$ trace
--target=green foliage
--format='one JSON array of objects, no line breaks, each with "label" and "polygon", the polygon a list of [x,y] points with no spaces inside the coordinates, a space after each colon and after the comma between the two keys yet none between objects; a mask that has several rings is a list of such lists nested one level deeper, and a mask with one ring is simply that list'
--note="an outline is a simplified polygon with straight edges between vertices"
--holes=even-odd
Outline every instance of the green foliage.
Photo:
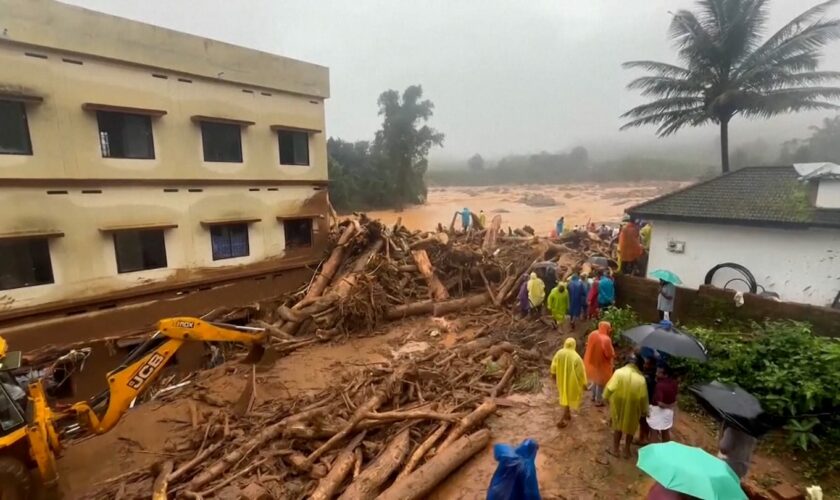
[{"label": "green foliage", "polygon": [[840,163],[840,115],[833,118],[825,118],[822,127],[811,127],[812,134],[809,138],[802,140],[794,139],[783,144],[779,159],[779,163],[787,165],[795,163],[820,162],[824,161]]},{"label": "green foliage", "polygon": [[516,378],[511,386],[511,390],[515,392],[536,393],[541,391],[543,386],[542,377],[538,370],[534,370],[525,373]]},{"label": "green foliage", "polygon": [[425,202],[427,192],[424,177],[428,166],[427,157],[431,147],[442,144],[444,135],[427,126],[420,124],[432,117],[434,104],[428,100],[422,100],[422,88],[418,86],[409,86],[402,95],[393,90],[383,92],[378,99],[379,113],[383,118],[382,128],[376,134],[373,142],[363,141],[352,143],[336,138],[330,138],[327,143],[331,201],[338,211],[396,207]]},{"label": "green foliage", "polygon": [[616,340],[623,338],[620,333],[626,330],[639,325],[638,317],[635,311],[628,305],[623,307],[611,307],[601,311],[600,319],[594,320],[593,330],[597,328],[598,321],[609,321],[613,329],[613,338]]},{"label": "green foliage", "polygon": [[479,154],[476,154],[469,158],[468,163],[469,169],[472,171],[483,171],[485,168],[485,162],[483,157]]},{"label": "green foliage", "polygon": [[712,380],[738,384],[758,398],[772,422],[785,428],[789,433],[789,443],[799,449],[812,449],[805,458],[816,472],[824,473],[840,466],[840,417],[834,415],[840,405],[840,393],[837,389],[837,382],[840,378],[840,344],[837,340],[813,335],[809,325],[790,321],[774,321],[761,325],[752,323],[751,332],[728,332],[699,328],[692,330],[709,350],[709,361],[704,363],[674,358],[675,367],[687,374],[684,378],[685,385]]},{"label": "green foliage", "polygon": [[673,16],[670,29],[682,66],[652,61],[633,61],[624,64],[626,68],[646,70],[652,74],[632,80],[628,87],[654,100],[626,112],[622,117],[629,120],[623,128],[657,124],[659,136],[668,136],[687,126],[700,126],[713,123],[721,126],[722,171],[729,171],[728,142],[728,122],[738,114],[750,118],[767,118],[784,113],[836,108],[830,101],[840,97],[840,88],[828,87],[824,83],[840,78],[839,72],[817,71],[821,48],[840,37],[840,20],[823,17],[828,8],[838,2],[833,0],[822,3],[805,11],[764,41],[760,41],[769,19],[769,3],[765,0],[697,0],[697,11],[679,10]]}]

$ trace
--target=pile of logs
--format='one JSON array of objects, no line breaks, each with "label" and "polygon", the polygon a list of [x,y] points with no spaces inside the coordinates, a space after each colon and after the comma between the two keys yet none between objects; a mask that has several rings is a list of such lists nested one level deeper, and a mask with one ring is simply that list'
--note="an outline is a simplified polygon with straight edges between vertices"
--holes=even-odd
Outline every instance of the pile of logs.
[{"label": "pile of logs", "polygon": [[[153,468],[134,471],[101,483],[89,498],[147,498],[152,491],[154,498],[215,498],[424,499],[437,485],[490,442],[490,433],[484,423],[521,376],[545,367],[545,353],[535,349],[538,336],[514,327],[514,320],[504,312],[480,318],[485,327],[477,329],[457,347],[447,350],[431,349],[348,372],[341,380],[319,394],[266,402],[240,414],[225,408],[196,409],[193,404],[182,425],[184,431],[172,434],[170,459]],[[197,397],[188,391],[180,397]]]}]

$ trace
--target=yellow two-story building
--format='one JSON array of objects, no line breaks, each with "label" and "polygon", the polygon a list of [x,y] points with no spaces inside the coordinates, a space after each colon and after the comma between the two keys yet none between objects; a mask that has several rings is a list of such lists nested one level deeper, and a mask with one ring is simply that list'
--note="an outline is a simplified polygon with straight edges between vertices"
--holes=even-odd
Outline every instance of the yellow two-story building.
[{"label": "yellow two-story building", "polygon": [[0,309],[0,317],[20,316],[47,309],[204,283],[308,265],[320,259],[328,234],[327,167],[324,126],[324,100],[329,97],[328,68],[95,12],[49,0],[0,0]]}]

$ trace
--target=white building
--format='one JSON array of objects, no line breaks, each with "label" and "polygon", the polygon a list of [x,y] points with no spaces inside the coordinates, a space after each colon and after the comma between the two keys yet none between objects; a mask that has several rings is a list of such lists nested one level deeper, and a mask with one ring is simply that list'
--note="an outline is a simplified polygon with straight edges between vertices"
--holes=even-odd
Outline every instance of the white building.
[{"label": "white building", "polygon": [[786,167],[752,167],[741,169],[648,201],[626,210],[634,218],[651,222],[653,226],[648,270],[665,269],[675,272],[686,286],[695,288],[705,283],[742,291],[750,291],[751,280],[742,272],[726,267],[708,275],[719,264],[734,263],[745,267],[754,279],[754,291],[775,293],[782,300],[824,306],[837,306],[840,301],[840,166],[832,164],[800,164]]}]

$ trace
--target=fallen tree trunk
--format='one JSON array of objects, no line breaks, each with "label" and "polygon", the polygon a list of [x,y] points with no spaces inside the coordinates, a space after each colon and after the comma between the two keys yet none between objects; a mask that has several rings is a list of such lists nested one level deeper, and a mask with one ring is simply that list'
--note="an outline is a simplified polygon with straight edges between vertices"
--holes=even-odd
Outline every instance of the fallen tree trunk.
[{"label": "fallen tree trunk", "polygon": [[490,394],[494,398],[498,396],[506,387],[512,378],[516,368],[516,364],[512,363],[508,367],[499,383],[494,387]]},{"label": "fallen tree trunk", "polygon": [[319,274],[315,277],[306,294],[302,300],[310,299],[321,296],[333,278],[336,272],[340,267],[344,260],[346,248],[354,236],[361,230],[356,222],[346,227],[339,239],[336,246],[332,251],[328,259],[324,263]]},{"label": "fallen tree trunk", "polygon": [[482,247],[489,252],[495,248],[499,231],[500,231],[502,219],[500,215],[495,215],[491,221],[491,223],[487,231],[485,233]]},{"label": "fallen tree trunk", "polygon": [[417,448],[412,454],[405,466],[398,476],[397,480],[410,474],[422,460],[428,452],[440,438],[449,426],[449,422],[443,422],[440,426],[431,433]]},{"label": "fallen tree trunk", "polygon": [[326,476],[319,481],[318,485],[311,495],[309,500],[328,500],[334,497],[341,485],[353,469],[356,461],[356,457],[355,450],[364,438],[366,433],[363,431],[356,436],[344,449],[333,462],[329,472]]},{"label": "fallen tree trunk", "polygon": [[168,476],[172,473],[173,465],[173,461],[169,460],[163,463],[157,476],[153,483],[152,500],[167,500]]},{"label": "fallen tree trunk", "polygon": [[366,415],[365,419],[376,420],[381,420],[396,421],[420,419],[433,420],[441,420],[449,422],[455,422],[459,420],[458,414],[447,414],[424,410],[410,410],[408,411],[397,411],[377,413],[370,413]]},{"label": "fallen tree trunk", "polygon": [[286,426],[293,423],[304,422],[317,415],[324,413],[329,408],[325,406],[311,409],[287,417],[276,423],[265,428],[255,436],[239,447],[227,453],[192,479],[186,489],[195,491],[221,475],[232,465],[238,462],[248,454],[259,447],[281,435]]},{"label": "fallen tree trunk", "polygon": [[459,423],[450,433],[438,449],[443,450],[460,438],[463,434],[474,426],[482,422],[491,414],[496,411],[496,404],[493,398],[487,399],[475,410],[462,419]]},{"label": "fallen tree trunk", "polygon": [[398,480],[378,497],[378,500],[412,500],[425,498],[437,485],[474,455],[485,448],[490,441],[490,430],[484,429],[471,435],[462,437],[445,450],[437,454],[416,471]]},{"label": "fallen tree trunk", "polygon": [[410,446],[410,428],[406,428],[390,441],[383,452],[355,479],[339,498],[339,500],[372,500],[377,497],[381,487],[404,461]]},{"label": "fallen tree trunk", "polygon": [[354,430],[359,423],[383,404],[390,399],[395,390],[401,383],[402,378],[408,370],[408,366],[403,366],[390,375],[387,380],[372,397],[356,409],[348,423],[342,429],[309,455],[306,460],[301,466],[302,470],[307,470],[311,468],[315,461],[332,448]]},{"label": "fallen tree trunk", "polygon": [[429,314],[436,316],[440,316],[483,305],[492,301],[487,293],[482,293],[462,298],[453,299],[443,302],[424,301],[401,305],[388,308],[385,312],[385,318],[389,320],[394,320],[416,315]]},{"label": "fallen tree trunk", "polygon": [[419,271],[425,278],[429,287],[430,299],[437,301],[444,301],[449,299],[449,294],[446,288],[440,280],[435,274],[434,269],[425,250],[414,250],[410,253]]}]

